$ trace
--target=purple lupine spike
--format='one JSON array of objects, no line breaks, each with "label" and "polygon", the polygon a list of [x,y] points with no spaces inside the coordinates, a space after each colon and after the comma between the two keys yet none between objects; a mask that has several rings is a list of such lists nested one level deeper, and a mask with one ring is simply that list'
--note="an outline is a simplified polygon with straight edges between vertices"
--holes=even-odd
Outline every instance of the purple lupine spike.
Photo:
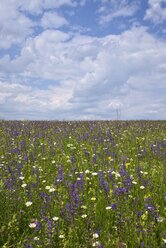
[{"label": "purple lupine spike", "polygon": [[61,181],[65,180],[64,179],[64,172],[63,167],[60,167],[58,171],[58,174],[57,179]]},{"label": "purple lupine spike", "polygon": [[97,161],[97,155],[94,155],[92,159],[94,165]]},{"label": "purple lupine spike", "polygon": [[145,207],[148,212],[153,218],[155,221],[156,222],[158,222],[158,219],[159,215],[157,211],[157,208],[153,205],[151,203],[147,203],[146,205],[145,203]]},{"label": "purple lupine spike", "polygon": [[126,174],[126,170],[125,169],[121,169],[120,172],[120,174],[123,178]]},{"label": "purple lupine spike", "polygon": [[127,188],[126,188],[118,187],[120,188],[115,188],[113,192],[113,194],[121,196],[128,192]]},{"label": "purple lupine spike", "polygon": [[109,185],[108,187],[108,182],[107,181],[103,181],[103,186],[104,190],[108,193],[110,190]]},{"label": "purple lupine spike", "polygon": [[34,223],[36,223],[35,231],[38,232],[42,227],[42,222],[38,221]]},{"label": "purple lupine spike", "polygon": [[23,158],[24,161],[28,162],[28,159],[27,155],[24,155]]},{"label": "purple lupine spike", "polygon": [[126,178],[123,182],[126,188],[130,189],[132,186],[132,178],[128,175],[126,175]]},{"label": "purple lupine spike", "polygon": [[145,247],[145,244],[143,240],[141,243],[141,247]]},{"label": "purple lupine spike", "polygon": [[14,186],[13,182],[11,178],[7,178],[5,181],[5,185],[6,187],[9,191],[13,191],[14,190]]},{"label": "purple lupine spike", "polygon": [[52,230],[52,220],[48,219],[47,222],[47,230],[50,231]]},{"label": "purple lupine spike", "polygon": [[70,162],[73,163],[76,161],[74,156],[73,154],[70,158]]},{"label": "purple lupine spike", "polygon": [[141,167],[139,166],[137,166],[136,169],[138,180],[141,180],[142,178],[142,176],[140,172],[141,172]]},{"label": "purple lupine spike", "polygon": [[104,176],[103,178],[104,174],[103,171],[99,171],[98,174],[100,185],[100,187],[108,193],[110,190],[109,185],[108,187],[108,183],[105,179],[104,181]]},{"label": "purple lupine spike", "polygon": [[80,173],[79,176],[80,180],[78,181],[77,182],[78,185],[80,190],[82,191],[83,190],[84,182],[84,177],[83,173]]},{"label": "purple lupine spike", "polygon": [[39,193],[39,195],[40,196],[43,201],[44,199],[45,204],[48,204],[50,202],[51,198],[47,193],[43,192]]},{"label": "purple lupine spike", "polygon": [[109,171],[108,173],[108,177],[110,181],[113,181],[113,178],[112,171]]},{"label": "purple lupine spike", "polygon": [[10,166],[8,164],[7,168],[9,173],[12,174],[12,171]]},{"label": "purple lupine spike", "polygon": [[142,215],[144,213],[142,212],[144,211],[137,211],[136,214],[139,219]]}]

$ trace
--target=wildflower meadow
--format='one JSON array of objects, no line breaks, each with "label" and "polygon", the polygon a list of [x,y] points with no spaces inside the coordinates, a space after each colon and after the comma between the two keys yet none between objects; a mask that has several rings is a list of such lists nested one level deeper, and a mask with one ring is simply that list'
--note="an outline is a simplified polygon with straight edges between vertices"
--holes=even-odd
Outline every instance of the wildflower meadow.
[{"label": "wildflower meadow", "polygon": [[37,248],[90,248],[94,247],[101,248],[165,248],[166,242],[166,121],[43,121],[0,121],[0,248]]}]

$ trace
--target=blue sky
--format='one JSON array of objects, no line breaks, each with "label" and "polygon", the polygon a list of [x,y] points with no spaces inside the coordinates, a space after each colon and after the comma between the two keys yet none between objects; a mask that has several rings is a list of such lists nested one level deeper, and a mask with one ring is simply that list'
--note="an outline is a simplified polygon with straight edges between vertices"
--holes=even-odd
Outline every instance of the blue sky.
[{"label": "blue sky", "polygon": [[120,119],[166,119],[166,9],[166,0],[77,0],[0,0],[0,119],[72,120],[117,119],[117,109],[121,114]]}]

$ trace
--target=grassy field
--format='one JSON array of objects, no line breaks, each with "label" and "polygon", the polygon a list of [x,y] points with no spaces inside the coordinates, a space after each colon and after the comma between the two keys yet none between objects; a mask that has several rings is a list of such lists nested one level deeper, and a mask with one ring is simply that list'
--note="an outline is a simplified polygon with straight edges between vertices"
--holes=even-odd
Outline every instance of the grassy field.
[{"label": "grassy field", "polygon": [[136,248],[140,247],[155,248],[165,247],[166,241],[166,132],[166,121],[110,121],[64,122],[30,121],[0,121],[0,243],[0,247],[7,248],[29,248],[34,247],[49,248],[89,248],[93,247],[108,248]]}]

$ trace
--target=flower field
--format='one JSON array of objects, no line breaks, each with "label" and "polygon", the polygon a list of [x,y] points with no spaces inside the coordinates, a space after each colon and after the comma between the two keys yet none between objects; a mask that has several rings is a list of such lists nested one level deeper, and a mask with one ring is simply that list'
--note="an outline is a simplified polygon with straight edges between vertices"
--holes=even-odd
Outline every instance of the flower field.
[{"label": "flower field", "polygon": [[7,248],[29,248],[33,247],[64,248],[89,248],[93,247],[102,248],[136,248],[140,247],[155,248],[165,247],[166,241],[166,121],[80,121],[76,122],[30,121],[0,121],[0,243],[0,247]]}]

